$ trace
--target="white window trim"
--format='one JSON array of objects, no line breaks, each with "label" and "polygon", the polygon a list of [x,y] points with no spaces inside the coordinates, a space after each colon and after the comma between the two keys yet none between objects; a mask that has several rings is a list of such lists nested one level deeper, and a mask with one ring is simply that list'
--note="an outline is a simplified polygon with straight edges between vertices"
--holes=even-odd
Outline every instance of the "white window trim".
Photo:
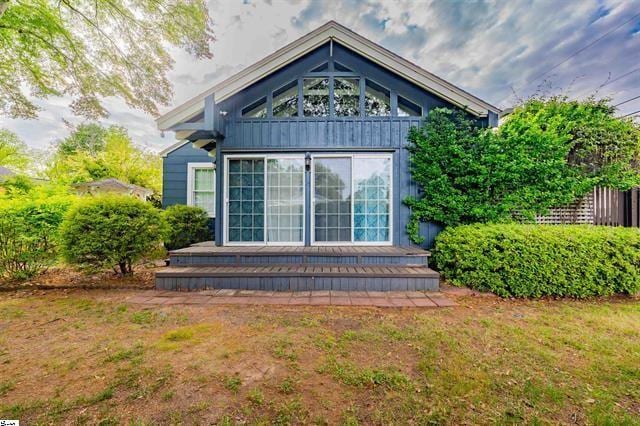
[{"label": "white window trim", "polygon": [[[367,153],[359,154],[351,153],[329,154],[318,153],[311,155],[311,190],[310,221],[311,225],[310,230],[310,244],[313,246],[389,246],[393,245],[393,218],[394,214],[393,201],[394,176],[393,154],[389,153]],[[351,182],[351,241],[328,242],[322,241],[315,241],[315,157],[322,158],[350,158],[352,171]],[[354,195],[353,162],[355,158],[382,158],[389,159],[391,163],[389,201],[389,241],[355,241],[354,236]]]},{"label": "white window trim", "polygon": [[[268,203],[267,160],[272,159],[301,159],[304,163],[305,159],[304,154],[291,154],[284,153],[280,154],[234,154],[225,156],[224,183],[224,221],[223,225],[224,229],[224,240],[223,245],[228,246],[305,246],[306,225],[306,185],[305,181],[306,177],[306,171],[303,179],[303,200],[305,200],[303,204],[302,241],[298,242],[267,242],[267,209]],[[264,210],[263,215],[265,222],[263,229],[263,241],[247,242],[235,242],[229,241],[229,165],[229,161],[237,159],[262,159],[264,162]]]},{"label": "white window trim", "polygon": [[[195,169],[215,169],[215,165],[210,162],[191,162],[187,164],[187,205],[191,206],[195,206],[195,202],[193,194],[195,189],[194,187],[195,177]],[[213,185],[214,199],[213,212],[207,212],[210,218],[215,218],[216,206],[216,175],[214,172],[213,177]]]}]

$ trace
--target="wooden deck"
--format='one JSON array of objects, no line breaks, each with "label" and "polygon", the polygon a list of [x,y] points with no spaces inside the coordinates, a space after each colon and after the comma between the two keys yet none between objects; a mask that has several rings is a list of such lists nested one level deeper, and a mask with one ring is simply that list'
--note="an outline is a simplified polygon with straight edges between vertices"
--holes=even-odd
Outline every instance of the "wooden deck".
[{"label": "wooden deck", "polygon": [[170,252],[170,266],[156,273],[156,288],[160,290],[189,290],[222,289],[283,291],[356,290],[391,291],[436,290],[439,286],[439,274],[428,267],[429,252],[418,247],[368,246],[216,246],[210,241]]}]

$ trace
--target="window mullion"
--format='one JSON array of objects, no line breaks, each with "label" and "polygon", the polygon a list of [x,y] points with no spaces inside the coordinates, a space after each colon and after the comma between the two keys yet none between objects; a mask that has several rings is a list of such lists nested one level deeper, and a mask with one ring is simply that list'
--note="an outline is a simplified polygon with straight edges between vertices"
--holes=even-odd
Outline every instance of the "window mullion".
[{"label": "window mullion", "polygon": [[303,79],[299,77],[298,82],[298,117],[303,117],[303,104],[304,100],[303,95]]},{"label": "window mullion", "polygon": [[365,84],[365,80],[364,76],[359,76],[359,117],[364,117],[365,115],[365,91],[366,89]]},{"label": "window mullion", "polygon": [[263,168],[263,242],[266,246],[268,242],[267,224],[268,223],[267,216],[268,208],[267,208],[269,200],[268,199],[268,190],[267,192],[268,185],[267,178],[268,180],[268,175],[267,171],[268,167],[268,161],[266,156],[262,158],[264,163]]},{"label": "window mullion", "polygon": [[335,113],[334,92],[334,77],[330,75],[329,80],[329,117],[331,118],[335,118],[336,114]]},{"label": "window mullion", "polygon": [[354,201],[355,195],[355,189],[354,166],[354,155],[352,155],[351,158],[351,210],[350,220],[351,222],[351,244],[355,244],[354,234],[355,236],[354,225],[355,224],[354,217],[354,211],[355,205]]}]

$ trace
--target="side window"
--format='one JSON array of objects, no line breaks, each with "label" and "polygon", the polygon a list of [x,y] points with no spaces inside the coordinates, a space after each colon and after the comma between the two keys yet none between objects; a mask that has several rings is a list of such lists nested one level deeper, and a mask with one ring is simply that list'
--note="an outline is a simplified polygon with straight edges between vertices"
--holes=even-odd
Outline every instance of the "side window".
[{"label": "side window", "polygon": [[416,116],[422,116],[422,108],[418,105],[411,101],[401,96],[398,96],[398,100],[397,115],[401,117]]},{"label": "side window", "polygon": [[273,92],[273,117],[295,117],[298,113],[298,91],[297,80],[295,80]]},{"label": "side window", "polygon": [[215,217],[215,171],[213,163],[188,163],[187,184],[188,188],[187,199],[187,204],[193,206],[201,207],[208,213],[209,217]]},{"label": "side window", "polygon": [[241,114],[242,112],[242,117],[249,118],[267,118],[267,106],[266,97],[263,97],[242,109]]},{"label": "side window", "polygon": [[365,80],[365,115],[370,116],[388,116],[391,114],[390,95],[390,91],[387,89],[369,80]]}]

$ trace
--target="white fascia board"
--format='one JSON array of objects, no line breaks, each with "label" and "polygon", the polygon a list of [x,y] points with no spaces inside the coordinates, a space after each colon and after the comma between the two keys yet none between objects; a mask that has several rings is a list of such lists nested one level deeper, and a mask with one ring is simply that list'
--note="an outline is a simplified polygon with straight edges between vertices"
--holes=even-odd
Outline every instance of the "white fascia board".
[{"label": "white fascia board", "polygon": [[331,21],[317,29],[284,47],[249,67],[225,80],[157,119],[158,128],[166,130],[184,120],[204,110],[204,98],[215,93],[216,102],[221,102],[249,86],[299,58],[332,39],[367,58],[377,64],[460,107],[468,110],[476,116],[483,117],[490,111],[500,113],[499,109],[489,104],[399,56],[361,36],[335,22]]},{"label": "white fascia board", "polygon": [[162,157],[165,157],[170,153],[181,147],[187,143],[189,142],[186,140],[181,140],[177,142],[160,151],[159,155]]}]

